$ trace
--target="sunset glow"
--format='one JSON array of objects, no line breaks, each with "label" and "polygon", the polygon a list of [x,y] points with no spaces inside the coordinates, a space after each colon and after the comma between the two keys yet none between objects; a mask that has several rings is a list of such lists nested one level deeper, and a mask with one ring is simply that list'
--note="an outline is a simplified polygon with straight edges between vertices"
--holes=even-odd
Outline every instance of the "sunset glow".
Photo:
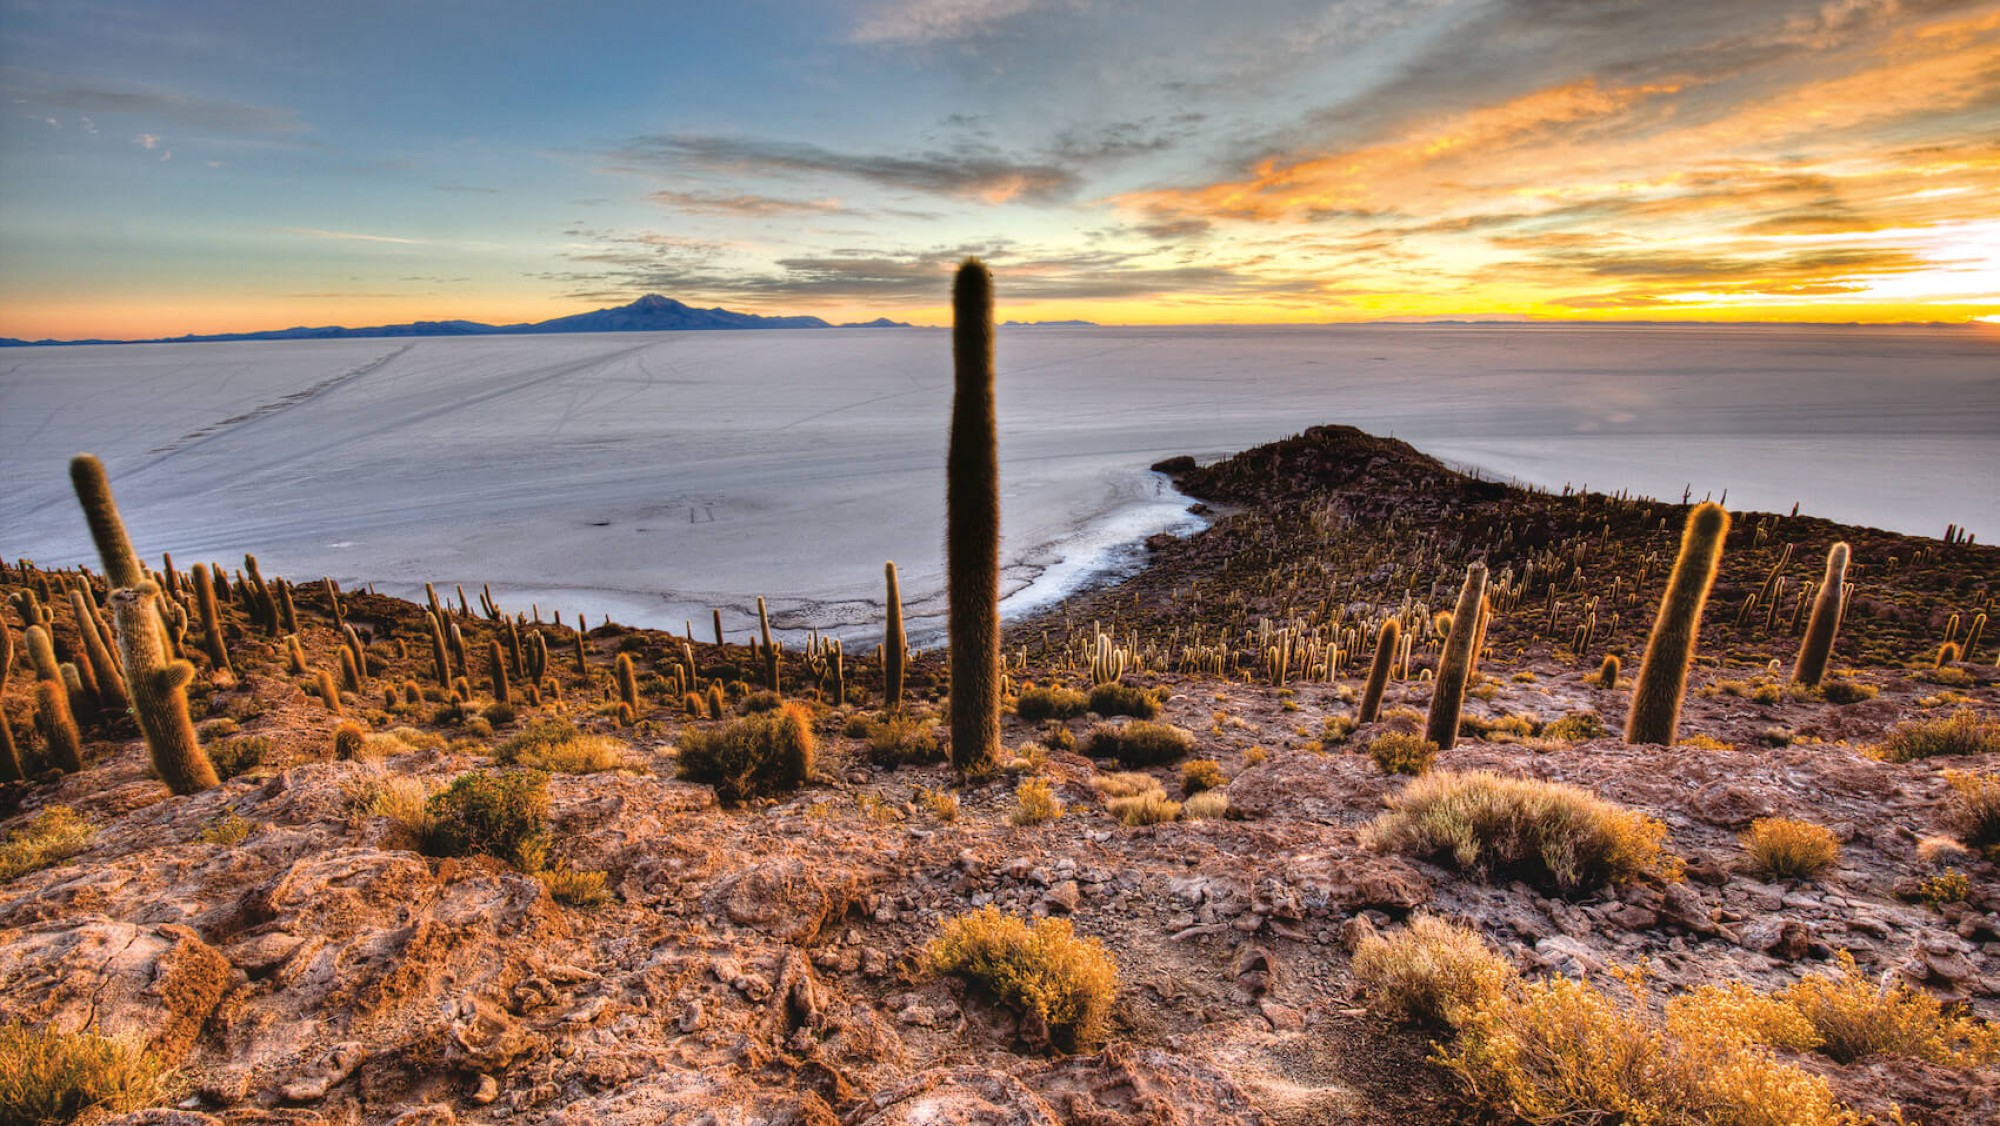
[{"label": "sunset glow", "polygon": [[159,5],[5,3],[1,27],[0,336],[132,338],[317,324],[539,320],[662,293],[701,307],[939,323],[948,266],[970,252],[994,264],[1006,317],[1128,323],[1349,321],[1413,317],[1960,322],[2000,317],[2000,4],[1872,1],[1539,6],[1482,0],[1134,4],[1097,0],[858,0],[832,4],[761,2],[710,9],[608,4],[568,18],[533,9],[471,28],[447,5],[369,16],[283,3],[169,12]]}]

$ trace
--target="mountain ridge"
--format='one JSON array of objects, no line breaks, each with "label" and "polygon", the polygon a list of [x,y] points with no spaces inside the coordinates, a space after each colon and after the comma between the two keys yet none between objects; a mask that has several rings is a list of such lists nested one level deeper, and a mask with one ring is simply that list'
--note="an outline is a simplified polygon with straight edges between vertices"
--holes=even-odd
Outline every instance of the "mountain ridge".
[{"label": "mountain ridge", "polygon": [[0,337],[0,347],[67,346],[148,343],[196,343],[293,340],[557,334],[593,332],[703,331],[713,330],[913,327],[884,317],[870,322],[835,325],[817,316],[769,316],[720,308],[699,309],[672,298],[651,293],[627,305],[529,323],[492,325],[466,320],[424,321],[352,328],[344,326],[296,326],[283,329],[124,340],[91,339],[30,341]]}]

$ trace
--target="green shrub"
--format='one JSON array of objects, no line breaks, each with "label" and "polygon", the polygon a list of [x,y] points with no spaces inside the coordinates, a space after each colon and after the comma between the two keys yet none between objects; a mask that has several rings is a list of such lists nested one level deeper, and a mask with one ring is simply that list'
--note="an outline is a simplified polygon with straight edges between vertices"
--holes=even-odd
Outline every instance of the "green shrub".
[{"label": "green shrub", "polygon": [[548,848],[548,774],[532,768],[512,768],[498,771],[473,771],[456,778],[448,788],[430,797],[424,806],[428,822],[424,827],[422,847],[427,854],[443,856],[490,855],[509,862],[525,873],[541,870]]},{"label": "green shrub", "polygon": [[685,780],[711,784],[721,802],[734,805],[750,797],[797,790],[810,775],[816,743],[806,710],[796,703],[787,703],[772,711],[754,714],[714,730],[683,729],[679,742],[679,776]]},{"label": "green shrub", "polygon": [[1417,914],[1405,929],[1384,937],[1370,934],[1355,949],[1351,967],[1371,1010],[1388,1019],[1402,1023],[1444,1026],[1470,1011],[1495,1002],[1517,974],[1511,963],[1490,947],[1478,932],[1429,915]]},{"label": "green shrub", "polygon": [[1083,715],[1090,706],[1090,698],[1081,692],[1057,686],[1024,689],[1015,700],[1015,713],[1022,720],[1028,722],[1040,722],[1051,719],[1064,720]]},{"label": "green shrub", "polygon": [[1369,743],[1368,754],[1377,766],[1385,773],[1419,776],[1429,772],[1439,752],[1438,744],[1414,734],[1390,732],[1378,736]]},{"label": "green shrub", "polygon": [[1194,749],[1194,738],[1190,732],[1176,726],[1142,721],[1134,721],[1119,725],[1100,723],[1092,726],[1081,745],[1082,753],[1094,758],[1115,758],[1128,765],[1141,766],[1173,763],[1185,758]]},{"label": "green shrub", "polygon": [[121,1114],[164,1103],[172,1094],[167,1081],[168,1069],[159,1058],[124,1041],[89,1033],[64,1033],[12,1023],[0,1024],[0,1122],[13,1126],[64,1126],[93,1111],[98,1116]]},{"label": "green shrub", "polygon": [[1160,701],[1152,692],[1133,686],[1114,682],[1097,685],[1088,696],[1088,710],[1102,716],[1129,716],[1149,721],[1160,713]]},{"label": "green shrub", "polygon": [[1058,1048],[1069,1052],[1102,1038],[1118,987],[1117,966],[1101,941],[1076,937],[1068,919],[1047,918],[1031,923],[990,906],[946,921],[940,933],[925,949],[925,964],[930,973],[961,976],[988,991],[1001,1002],[1039,1019]]},{"label": "green shrub", "polygon": [[87,847],[94,830],[90,824],[68,806],[56,805],[43,809],[24,824],[7,832],[4,843],[0,843],[0,881],[6,881],[49,866],[75,855]]},{"label": "green shrub", "polygon": [[1533,885],[1570,892],[1627,882],[1649,873],[1674,874],[1675,862],[1661,851],[1667,828],[1659,821],[1599,799],[1587,791],[1564,784],[1503,777],[1482,771],[1468,773],[1434,772],[1415,779],[1387,799],[1390,808],[1372,825],[1370,836],[1376,847],[1441,862],[1497,880],[1519,878]]},{"label": "green shrub", "polygon": [[2000,721],[1966,708],[1944,719],[1916,720],[1898,724],[1875,750],[1876,757],[1889,762],[1900,763],[1940,756],[2000,753]]}]

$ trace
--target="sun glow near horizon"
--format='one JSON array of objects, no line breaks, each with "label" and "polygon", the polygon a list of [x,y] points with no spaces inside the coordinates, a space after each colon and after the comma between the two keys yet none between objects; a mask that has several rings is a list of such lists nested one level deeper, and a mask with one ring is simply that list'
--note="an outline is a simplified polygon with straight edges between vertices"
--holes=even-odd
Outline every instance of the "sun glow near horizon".
[{"label": "sun glow near horizon", "polygon": [[[649,292],[742,311],[942,323],[951,264],[977,253],[995,267],[1004,317],[1136,324],[1349,322],[1399,318],[1992,323],[2000,301],[2000,3],[1791,2],[1547,13],[1459,0],[1414,5],[1254,3],[1222,14],[1192,0],[1159,0],[1149,21],[1122,20],[1117,0],[857,0],[802,9],[778,24],[743,12],[707,12],[672,30],[590,9],[570,23],[524,18],[486,28],[490,53],[444,50],[435,69],[415,74],[382,58],[380,28],[302,4],[267,5],[250,21],[134,7],[126,34],[89,36],[63,11],[9,4],[0,40],[9,95],[0,141],[11,187],[0,213],[0,336],[121,338],[448,319],[518,324],[623,303]],[[413,6],[408,37],[463,35],[442,7]],[[537,77],[537,102],[521,102],[516,73]],[[316,53],[285,67],[306,28]]]}]

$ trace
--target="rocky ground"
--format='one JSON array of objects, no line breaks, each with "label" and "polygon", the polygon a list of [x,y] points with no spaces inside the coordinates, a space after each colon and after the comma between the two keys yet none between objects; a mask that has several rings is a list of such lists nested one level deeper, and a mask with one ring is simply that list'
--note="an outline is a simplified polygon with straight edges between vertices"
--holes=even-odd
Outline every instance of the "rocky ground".
[{"label": "rocky ground", "polygon": [[[1929,660],[1949,621],[1991,605],[2000,553],[1784,517],[1739,516],[1680,729],[1714,746],[1626,746],[1618,737],[1630,688],[1588,683],[1603,651],[1635,659],[1664,575],[1680,506],[1526,494],[1456,477],[1399,444],[1319,431],[1181,478],[1227,516],[1201,537],[1166,544],[1147,574],[1010,633],[1014,679],[1089,685],[1074,653],[1089,621],[1136,640],[1126,681],[1165,689],[1164,721],[1186,728],[1226,775],[1231,818],[1124,827],[1089,783],[1112,766],[1060,749],[971,783],[938,764],[879,766],[849,723],[865,704],[814,705],[820,751],[810,784],[783,798],[724,809],[708,786],[673,780],[684,717],[648,675],[642,716],[628,727],[604,704],[617,652],[652,670],[682,651],[680,638],[605,627],[588,635],[588,673],[570,662],[570,631],[545,627],[562,696],[485,734],[478,723],[434,723],[436,705],[383,707],[381,689],[429,676],[422,608],[365,594],[342,600],[377,663],[345,718],[444,736],[363,761],[333,757],[334,717],[236,607],[227,628],[240,682],[197,681],[196,719],[268,741],[261,761],[207,792],[177,798],[149,776],[143,743],[114,721],[87,732],[85,771],[9,785],[0,800],[7,830],[54,806],[72,807],[95,828],[82,852],[0,884],[0,1020],[132,1036],[177,1067],[177,1106],[119,1119],[129,1123],[426,1123],[999,1124],[1450,1123],[1475,1114],[1448,1075],[1428,1063],[1433,1035],[1385,1024],[1362,1005],[1348,965],[1353,938],[1422,909],[1472,924],[1530,973],[1587,976],[1643,962],[1655,995],[1727,980],[1774,988],[1828,969],[1836,952],[2000,1019],[2000,865],[1937,841],[1945,768],[1996,771],[2000,755],[1888,764],[1865,753],[1901,720],[2000,707],[1992,650],[1941,672]],[[1419,727],[1431,686],[1420,677],[1392,683],[1382,724],[1345,731],[1365,665],[1279,686],[1262,674],[1251,638],[1266,615],[1328,631],[1409,595],[1441,605],[1469,557],[1504,567],[1562,558],[1499,613],[1466,712],[1479,720],[1595,712],[1612,735],[1563,743],[1492,732],[1442,753],[1436,765],[1571,782],[1664,821],[1687,876],[1564,899],[1370,849],[1364,830],[1404,781],[1356,753],[1377,730]],[[629,769],[551,777],[555,862],[607,873],[611,900],[579,908],[497,859],[428,857],[366,798],[394,778],[435,789],[489,763],[493,745],[545,712],[627,744]],[[1065,916],[1112,951],[1122,979],[1109,1044],[1064,1056],[1037,1025],[955,979],[926,976],[917,957],[945,919],[989,903],[1015,914]],[[1861,589],[1834,660],[1840,676],[1880,692],[1850,705],[1755,691],[1769,658],[1790,659],[1797,635],[1737,608],[1791,541],[1790,580],[1811,578],[1834,537],[1855,543]],[[1884,1057],[1846,1065],[1803,1056],[1856,1109],[1938,1124],[2000,1120],[2000,1075]],[[1740,869],[1739,834],[1767,815],[1828,826],[1843,843],[1838,867],[1812,881],[1764,882]],[[332,669],[338,642],[322,592],[296,589],[308,665]],[[1015,785],[1031,770],[1050,779],[1067,812],[1044,825],[1012,825]],[[1184,671],[1174,646],[1202,630],[1232,640],[1228,673]],[[1964,901],[1926,905],[1915,888],[1947,863],[1971,879]],[[22,662],[4,700],[31,756],[31,670]],[[944,670],[928,657],[913,676],[914,714],[934,718]],[[705,678],[749,676],[747,654],[694,644]],[[849,661],[851,688],[880,708],[873,659]],[[1063,740],[1009,715],[1008,749]],[[1576,649],[1574,631],[1591,596],[1607,633]],[[476,653],[497,629],[471,613],[460,622]],[[1150,771],[1178,798],[1178,768]],[[924,798],[955,794],[955,818]],[[9,595],[35,585],[15,569]]]}]

